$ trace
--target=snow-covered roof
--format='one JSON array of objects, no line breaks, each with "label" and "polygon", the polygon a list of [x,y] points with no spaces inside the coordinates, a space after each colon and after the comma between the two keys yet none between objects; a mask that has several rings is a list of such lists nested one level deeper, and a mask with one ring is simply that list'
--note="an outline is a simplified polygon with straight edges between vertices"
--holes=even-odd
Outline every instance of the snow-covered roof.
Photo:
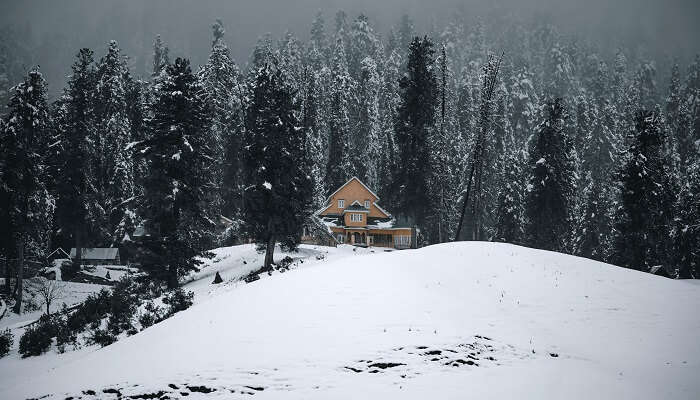
[{"label": "snow-covered roof", "polygon": [[[82,259],[87,260],[93,259],[98,260],[115,260],[118,256],[118,248],[82,248],[81,251],[82,255]],[[70,254],[71,258],[76,257],[76,249],[72,247]]]}]

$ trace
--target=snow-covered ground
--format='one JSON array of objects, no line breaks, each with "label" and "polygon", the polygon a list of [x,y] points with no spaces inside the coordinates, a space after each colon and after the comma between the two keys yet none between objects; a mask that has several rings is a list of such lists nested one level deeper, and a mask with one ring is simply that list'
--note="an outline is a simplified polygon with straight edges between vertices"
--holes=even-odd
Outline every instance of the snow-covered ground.
[{"label": "snow-covered ground", "polygon": [[[110,288],[103,285],[61,281],[57,281],[57,285],[61,287],[57,293],[56,298],[51,306],[51,312],[59,311],[64,303],[68,306],[72,306],[85,300],[90,294],[98,292],[104,288]],[[16,329],[36,320],[45,312],[45,307],[40,296],[37,295],[34,300],[39,308],[31,312],[25,312],[19,315],[14,313],[9,310],[5,313],[4,317],[0,319],[0,331],[7,328]],[[15,341],[18,342],[21,331],[12,332],[17,336]]]},{"label": "snow-covered ground", "polygon": [[[195,305],[165,321],[107,347],[85,349],[60,356],[54,353],[24,361],[12,356],[0,359],[0,399],[16,399],[45,396],[56,400],[78,395],[85,399],[157,394],[154,398],[283,398],[306,399],[370,398],[509,399],[513,398],[618,399],[691,399],[700,396],[700,313],[700,285],[657,277],[580,258],[503,244],[470,242],[439,245],[416,250],[385,252],[342,246],[338,249],[303,246],[297,267],[247,284],[235,279],[258,267],[263,258],[249,245],[216,250],[218,256],[186,285],[196,293]],[[210,285],[216,270],[221,272],[224,284]],[[31,363],[31,369],[22,368],[23,363]]]}]

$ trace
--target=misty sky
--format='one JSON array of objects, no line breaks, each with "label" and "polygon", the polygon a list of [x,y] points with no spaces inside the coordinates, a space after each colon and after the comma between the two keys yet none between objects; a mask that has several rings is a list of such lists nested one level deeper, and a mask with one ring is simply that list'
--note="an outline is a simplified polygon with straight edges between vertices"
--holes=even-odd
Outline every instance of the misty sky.
[{"label": "misty sky", "polygon": [[269,31],[276,38],[289,29],[303,40],[307,38],[311,21],[319,9],[324,12],[328,29],[332,30],[334,13],[342,7],[353,19],[360,11],[369,16],[377,31],[384,35],[404,12],[415,20],[419,33],[426,32],[431,23],[441,28],[455,12],[462,12],[468,19],[491,13],[507,13],[551,19],[563,32],[577,35],[595,42],[604,49],[634,45],[643,42],[653,58],[679,57],[686,60],[700,50],[700,0],[491,0],[251,0],[213,0],[209,1],[163,0],[138,1],[54,0],[0,0],[0,24],[26,30],[38,48],[32,56],[32,63],[40,64],[47,73],[52,92],[64,83],[54,81],[67,74],[74,54],[81,47],[91,47],[98,57],[104,54],[109,39],[116,39],[125,52],[132,58],[132,67],[137,74],[142,74],[150,68],[151,45],[155,34],[161,34],[175,56],[189,56],[195,65],[205,63],[211,43],[211,24],[216,17],[222,19],[226,27],[226,39],[238,64],[245,65],[257,38]]}]

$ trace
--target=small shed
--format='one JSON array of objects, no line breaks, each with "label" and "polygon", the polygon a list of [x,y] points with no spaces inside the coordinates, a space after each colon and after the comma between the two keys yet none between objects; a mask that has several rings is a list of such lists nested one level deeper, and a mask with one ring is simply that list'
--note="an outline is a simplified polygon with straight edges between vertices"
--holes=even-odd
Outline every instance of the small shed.
[{"label": "small shed", "polygon": [[[82,264],[87,265],[122,265],[118,248],[81,248],[82,260]],[[71,259],[76,258],[76,249],[72,247],[70,254]]]}]

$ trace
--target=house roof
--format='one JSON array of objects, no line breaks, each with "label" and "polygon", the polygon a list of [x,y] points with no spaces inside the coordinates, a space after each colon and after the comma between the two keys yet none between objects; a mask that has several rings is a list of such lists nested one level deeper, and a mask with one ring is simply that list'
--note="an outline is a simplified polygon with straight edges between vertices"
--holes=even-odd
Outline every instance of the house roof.
[{"label": "house roof", "polygon": [[347,182],[340,186],[337,190],[327,197],[326,202],[330,202],[331,198],[343,188],[348,185],[351,181],[356,180],[368,191],[378,200],[379,200],[379,196],[378,196],[368,187],[358,178],[354,176],[347,181]]},{"label": "house roof", "polygon": [[[118,248],[82,248],[81,251],[82,255],[82,259],[87,260],[95,259],[96,260],[115,260],[118,256]],[[76,249],[72,248],[70,253],[70,257],[72,258],[76,257]]]},{"label": "house roof", "polygon": [[[354,176],[329,196],[326,200],[326,205],[321,208],[314,213],[314,215],[318,216],[332,206],[331,199],[334,195],[338,193],[342,188],[348,185],[351,181],[356,180],[372,195],[377,199],[371,203],[388,218],[391,218],[391,214],[378,205],[377,202],[380,198],[360,180],[355,176]],[[352,211],[361,211],[361,209],[351,209],[352,205],[357,204],[362,206],[362,209],[367,210],[357,199],[352,204],[343,211],[350,209]]]},{"label": "house roof", "polygon": [[62,257],[64,256],[67,258],[71,258],[71,256],[60,247],[57,248],[46,257],[49,258],[50,258],[54,256],[58,257]]},{"label": "house roof", "polygon": [[343,213],[350,211],[355,212],[369,212],[369,210],[363,206],[356,202],[352,204],[344,209],[343,208]]}]

